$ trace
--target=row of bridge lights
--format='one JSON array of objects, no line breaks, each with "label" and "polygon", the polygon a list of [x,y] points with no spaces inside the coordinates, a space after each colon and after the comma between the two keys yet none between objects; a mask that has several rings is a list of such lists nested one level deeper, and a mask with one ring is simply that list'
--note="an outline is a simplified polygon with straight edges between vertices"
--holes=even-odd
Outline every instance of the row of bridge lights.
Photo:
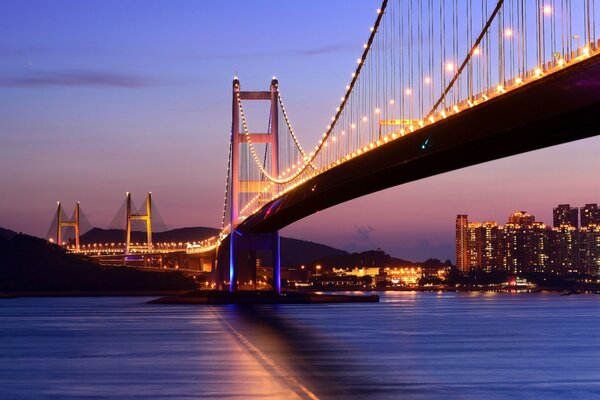
[{"label": "row of bridge lights", "polygon": [[[308,164],[312,162],[321,147],[327,147],[326,140],[331,133],[343,107],[350,95],[351,91],[370,48],[376,30],[374,26],[370,27],[371,36],[369,42],[363,45],[364,50],[362,58],[357,59],[358,68],[351,74],[352,80],[346,87],[346,94],[340,98],[341,103],[336,109],[336,114],[331,117],[332,124],[327,126],[327,130],[323,134],[323,138],[319,140],[314,152],[306,154],[302,148],[292,128],[278,90],[279,100],[286,123],[294,141],[304,157],[302,167],[300,167],[301,161],[298,161],[298,166],[294,164],[280,175],[279,180],[292,170],[298,168],[295,174],[283,182],[278,182],[267,174],[254,151],[251,143],[239,93],[237,95],[242,117],[245,133],[254,158],[262,173],[271,180],[270,187],[276,183],[287,183],[302,173]],[[282,191],[274,195],[274,198],[278,198],[322,172],[351,159],[361,155],[381,145],[399,137],[394,131],[391,135],[384,136],[382,140],[378,140],[339,159],[315,172],[309,174],[297,182],[287,187]],[[438,120],[446,119],[449,113],[459,113],[461,109],[458,104],[454,104],[450,108],[440,111]],[[412,132],[428,124],[432,124],[436,122],[435,116],[431,115],[427,122],[422,120],[418,121],[418,128],[411,124],[408,129]],[[489,96],[483,92],[480,101],[468,99],[463,109],[472,107],[485,101],[489,100]],[[590,56],[591,51],[589,46],[585,46],[581,51],[582,55],[571,60],[576,62]],[[530,80],[541,78],[544,74],[544,67],[536,67]],[[247,211],[256,200],[260,199],[260,192],[242,208],[241,213]],[[525,80],[518,75],[514,80],[514,84],[509,90],[524,84]],[[456,72],[456,66],[454,62],[447,62],[445,68],[447,72]],[[546,5],[541,8],[544,15],[552,15],[552,6]],[[496,95],[506,93],[507,89],[500,83],[496,88]],[[564,67],[568,62],[562,57],[556,61],[559,68]],[[510,27],[504,30],[505,37],[512,38],[514,33]],[[225,236],[224,233],[230,226],[223,229],[217,240],[217,246]],[[404,92],[406,96],[412,96],[412,88],[406,88]],[[476,46],[473,50],[473,55],[478,56],[482,52]],[[429,77],[424,77],[424,83],[430,85],[433,80]],[[260,210],[260,206],[256,206],[250,215],[254,214]],[[377,8],[378,20],[380,20],[382,10]],[[381,114],[381,109],[377,108],[373,111],[377,115]],[[368,118],[364,115],[360,121],[368,123]],[[406,133],[403,127],[400,131],[400,136],[404,136]],[[394,105],[396,100],[390,99],[389,104]],[[350,129],[356,129],[356,124],[352,123]],[[336,137],[332,136],[330,141],[336,141]],[[345,135],[345,131],[341,131],[340,135]],[[268,191],[269,187],[265,187],[263,191]],[[573,38],[580,39],[576,34]]]},{"label": "row of bridge lights", "polygon": [[[158,248],[182,248],[186,246],[195,245],[206,245],[211,243],[212,237],[202,241],[182,242],[172,242],[156,243],[152,244],[153,247]],[[97,248],[121,248],[126,246],[126,243],[117,243],[114,242],[110,243],[94,243],[86,244],[79,246],[83,249],[88,248],[88,249]],[[134,243],[130,243],[130,246],[149,246],[146,242],[143,243],[138,242]],[[64,241],[63,244],[67,244]],[[71,246],[70,248],[75,248]]]}]

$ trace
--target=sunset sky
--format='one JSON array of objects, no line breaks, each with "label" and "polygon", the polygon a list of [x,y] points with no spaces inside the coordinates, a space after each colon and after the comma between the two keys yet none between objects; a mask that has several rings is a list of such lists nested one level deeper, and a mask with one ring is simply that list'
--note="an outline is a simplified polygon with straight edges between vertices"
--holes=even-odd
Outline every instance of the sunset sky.
[{"label": "sunset sky", "polygon": [[[313,147],[346,85],[374,20],[379,0],[283,1],[154,1],[148,0],[54,1],[5,0],[0,3],[0,226],[44,237],[59,199],[69,212],[77,200],[94,226],[107,227],[129,190],[139,204],[150,190],[168,227],[220,226],[231,119],[231,80],[237,73],[245,90],[267,90],[271,77],[276,75],[297,135],[306,147]],[[415,260],[433,257],[454,259],[454,220],[457,213],[467,213],[473,220],[496,220],[503,223],[514,210],[526,210],[550,224],[552,207],[562,202],[578,206],[600,200],[600,138],[593,138],[464,169],[386,190],[322,211],[285,229],[281,234],[355,251],[380,247],[395,256]]]}]

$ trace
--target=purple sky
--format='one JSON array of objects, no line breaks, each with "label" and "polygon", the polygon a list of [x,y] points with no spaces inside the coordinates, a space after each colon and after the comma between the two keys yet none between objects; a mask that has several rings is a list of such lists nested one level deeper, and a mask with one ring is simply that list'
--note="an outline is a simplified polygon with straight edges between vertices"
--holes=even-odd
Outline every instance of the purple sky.
[{"label": "purple sky", "polygon": [[[146,191],[151,191],[168,226],[220,226],[230,125],[231,79],[237,72],[245,89],[266,90],[272,75],[277,75],[292,123],[306,148],[314,144],[346,84],[374,20],[379,1],[344,0],[288,2],[274,1],[60,1],[5,0],[0,7],[0,226],[41,236],[47,231],[57,200],[63,201],[69,214],[76,200],[94,225],[106,228],[129,190],[140,205]],[[505,220],[516,209],[525,209],[550,224],[552,206],[564,202],[576,205],[600,201],[600,139],[594,138],[472,167],[380,192],[318,213],[283,230],[284,235],[321,242],[349,250],[363,250],[379,246],[395,256],[416,260],[433,257],[454,259],[454,220],[456,213],[468,213],[473,220]]]}]

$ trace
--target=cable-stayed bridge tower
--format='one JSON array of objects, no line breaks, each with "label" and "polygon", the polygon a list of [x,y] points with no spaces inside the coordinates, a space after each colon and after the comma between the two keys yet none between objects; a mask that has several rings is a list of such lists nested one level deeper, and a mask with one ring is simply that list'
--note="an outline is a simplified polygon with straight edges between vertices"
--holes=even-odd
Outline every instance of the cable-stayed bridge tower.
[{"label": "cable-stayed bridge tower", "polygon": [[64,220],[63,215],[62,206],[60,202],[56,202],[58,203],[57,210],[57,230],[56,235],[57,239],[57,243],[59,246],[62,245],[62,229],[68,227],[74,227],[75,231],[75,250],[78,251],[80,250],[80,203],[76,201],[74,212],[74,217],[70,220]]},{"label": "cable-stayed bridge tower", "polygon": [[152,221],[151,192],[147,192],[146,206],[146,210],[145,214],[135,213],[132,212],[132,206],[131,193],[127,191],[127,195],[126,216],[127,217],[126,224],[126,253],[129,253],[132,246],[131,242],[132,222],[137,220],[138,221],[146,221],[147,241],[146,243],[149,250],[153,247],[152,242]]}]

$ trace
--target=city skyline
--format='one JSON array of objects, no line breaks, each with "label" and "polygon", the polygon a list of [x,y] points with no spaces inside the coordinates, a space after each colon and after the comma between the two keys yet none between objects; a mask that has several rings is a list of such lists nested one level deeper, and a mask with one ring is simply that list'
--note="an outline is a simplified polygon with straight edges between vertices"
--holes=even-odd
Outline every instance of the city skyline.
[{"label": "city skyline", "polygon": [[595,275],[600,273],[600,210],[596,203],[589,203],[580,208],[561,203],[553,208],[553,221],[550,225],[536,219],[535,215],[523,210],[511,214],[504,225],[496,221],[472,222],[466,214],[458,214],[456,218],[456,265],[458,270],[465,273],[472,271],[499,272],[507,272],[516,274],[536,272],[561,275],[570,274],[580,274]]},{"label": "city skyline", "polygon": [[[18,2],[4,13],[3,36],[12,40],[0,43],[1,121],[0,185],[4,188],[0,209],[0,226],[41,236],[46,234],[57,199],[69,210],[79,200],[94,226],[107,227],[128,190],[138,201],[151,190],[169,226],[219,226],[225,180],[231,78],[237,73],[246,89],[266,90],[272,75],[278,76],[286,102],[302,143],[310,146],[316,139],[344,87],[380,2],[356,2],[341,8],[341,2],[277,5],[266,1],[250,5],[233,1],[238,12],[231,16],[220,5],[180,2],[178,8],[155,2],[140,14],[139,2],[90,4]],[[559,203],[583,204],[597,201],[600,185],[594,174],[600,165],[596,156],[600,139],[592,138],[459,170],[386,190],[318,213],[283,230],[281,234],[319,242],[352,251],[381,247],[394,256],[417,260],[431,257],[454,259],[452,215],[461,209],[477,219],[500,219],[517,209],[533,210],[544,221],[552,220],[548,209]],[[312,25],[309,34],[302,26],[275,18],[281,12],[299,14]],[[275,38],[268,27],[256,27],[251,20],[268,16],[280,34]],[[210,34],[215,27],[229,27],[216,41]],[[335,12],[339,17],[330,21],[320,17]],[[153,12],[164,16],[157,25]]]}]

